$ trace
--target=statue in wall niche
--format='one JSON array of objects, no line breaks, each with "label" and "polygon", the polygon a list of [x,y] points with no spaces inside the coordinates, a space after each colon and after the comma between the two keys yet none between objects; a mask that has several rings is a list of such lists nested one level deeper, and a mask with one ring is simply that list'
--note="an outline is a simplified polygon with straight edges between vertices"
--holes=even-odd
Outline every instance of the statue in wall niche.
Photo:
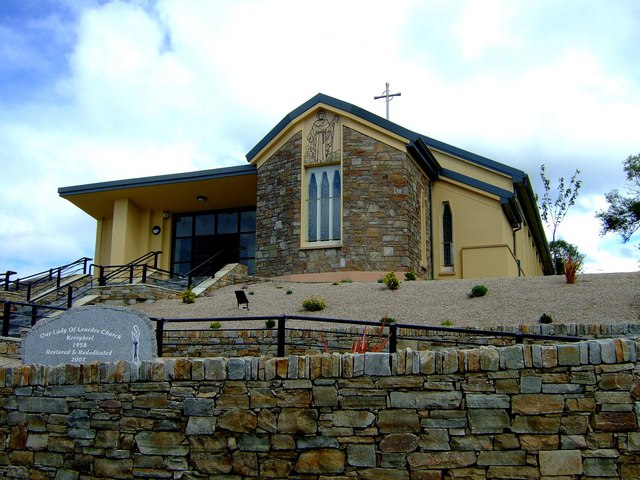
[{"label": "statue in wall niche", "polygon": [[307,137],[308,144],[307,148],[306,163],[311,164],[322,164],[332,161],[333,147],[335,128],[339,117],[335,114],[330,122],[327,118],[327,114],[323,109],[316,114],[316,119],[312,125],[309,133]]}]

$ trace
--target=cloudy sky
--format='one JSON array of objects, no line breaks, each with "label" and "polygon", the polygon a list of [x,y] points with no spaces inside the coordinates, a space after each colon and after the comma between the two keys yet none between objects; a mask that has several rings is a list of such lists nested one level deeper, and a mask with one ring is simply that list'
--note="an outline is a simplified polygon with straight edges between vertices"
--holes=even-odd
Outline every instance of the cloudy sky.
[{"label": "cloudy sky", "polygon": [[403,93],[390,103],[391,119],[402,126],[526,171],[540,194],[539,168],[544,162],[553,184],[580,168],[583,185],[578,202],[558,229],[559,237],[577,245],[586,256],[586,272],[638,271],[640,234],[624,245],[617,235],[600,236],[595,211],[607,208],[603,193],[624,186],[623,159],[640,151],[640,3],[636,0],[402,1],[198,0],[0,0],[0,271],[17,270],[21,276],[94,254],[95,221],[56,194],[58,187],[243,164],[247,153],[282,117],[320,91],[384,116],[384,101],[375,99],[390,81],[392,91]]}]

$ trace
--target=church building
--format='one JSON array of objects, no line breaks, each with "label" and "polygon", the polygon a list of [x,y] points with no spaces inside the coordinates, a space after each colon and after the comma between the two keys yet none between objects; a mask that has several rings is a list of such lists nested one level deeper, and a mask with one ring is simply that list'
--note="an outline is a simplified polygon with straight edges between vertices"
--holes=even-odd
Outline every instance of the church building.
[{"label": "church building", "polygon": [[478,278],[552,274],[551,257],[529,177],[522,171],[411,131],[351,104],[320,93],[289,113],[247,154],[248,165],[59,188],[59,194],[98,221],[94,262],[103,265],[123,265],[151,251],[161,251],[158,267],[180,274],[211,275],[226,264],[238,262],[247,265],[251,275],[303,279],[310,274],[329,280],[354,279],[366,272],[371,278],[392,271],[399,273],[411,271],[426,279]]}]

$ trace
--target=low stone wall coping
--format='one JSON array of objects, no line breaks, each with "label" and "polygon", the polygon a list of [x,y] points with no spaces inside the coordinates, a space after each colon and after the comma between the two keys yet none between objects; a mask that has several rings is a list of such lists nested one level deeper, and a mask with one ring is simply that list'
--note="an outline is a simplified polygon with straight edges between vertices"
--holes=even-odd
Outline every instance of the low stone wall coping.
[{"label": "low stone wall coping", "polygon": [[587,365],[601,365],[637,362],[637,344],[634,340],[623,338],[590,340],[573,344],[553,345],[526,344],[503,347],[483,346],[469,349],[455,348],[416,351],[408,349],[391,354],[387,353],[296,355],[278,358],[266,357],[250,357],[164,358],[136,363],[123,361],[113,363],[67,364],[56,366],[28,365],[0,369],[0,385],[14,386],[31,385],[63,385],[83,383],[119,383],[174,380],[257,380],[268,381],[276,379],[291,380],[299,379],[377,377],[420,374],[424,375],[502,371],[529,368],[548,368]]}]

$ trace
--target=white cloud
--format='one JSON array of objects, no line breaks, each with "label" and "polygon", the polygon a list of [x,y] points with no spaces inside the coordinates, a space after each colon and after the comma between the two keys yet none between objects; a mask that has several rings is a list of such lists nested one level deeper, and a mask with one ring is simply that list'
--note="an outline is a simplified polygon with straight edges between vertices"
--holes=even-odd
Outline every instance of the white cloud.
[{"label": "white cloud", "polygon": [[[57,187],[244,163],[244,155],[288,112],[320,91],[384,116],[384,101],[374,99],[389,81],[393,90],[403,94],[391,103],[391,119],[403,126],[525,170],[537,187],[539,164],[546,163],[553,179],[581,168],[584,184],[581,202],[567,218],[560,232],[586,252],[592,268],[619,269],[629,264],[633,249],[611,237],[600,238],[594,215],[604,192],[623,184],[622,160],[637,150],[637,113],[640,109],[640,86],[635,51],[640,38],[633,20],[634,3],[584,2],[437,2],[329,1],[313,4],[294,1],[245,0],[231,3],[216,0],[84,2],[79,9],[70,0],[45,30],[54,34],[55,68],[29,72],[39,82],[27,83],[9,102],[0,99],[0,162],[9,183],[0,193],[0,202],[13,208],[0,214],[0,232],[14,231],[15,235],[0,237],[0,266],[33,265],[62,257],[92,256],[94,221],[57,196]],[[38,58],[37,42],[21,41],[20,30],[3,31],[0,19],[0,36],[11,39],[16,49],[3,49],[6,68],[25,69],[12,52],[26,59]],[[6,84],[0,68],[0,89]]]}]

